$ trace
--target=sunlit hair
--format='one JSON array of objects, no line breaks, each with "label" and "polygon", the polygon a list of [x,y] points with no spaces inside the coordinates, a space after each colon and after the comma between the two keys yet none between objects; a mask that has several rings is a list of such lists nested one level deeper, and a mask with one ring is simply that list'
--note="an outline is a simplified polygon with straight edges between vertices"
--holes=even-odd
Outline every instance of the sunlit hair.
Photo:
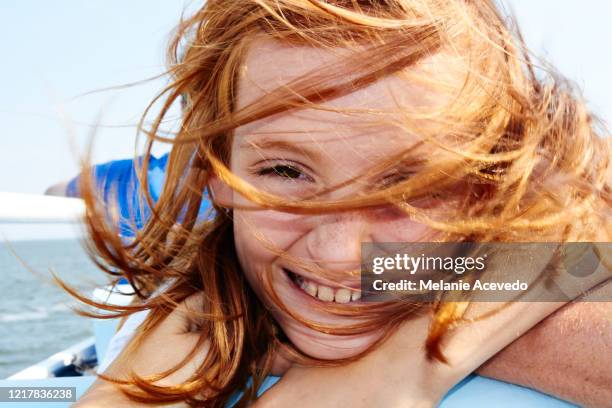
[{"label": "sunlit hair", "polygon": [[[213,201],[214,209],[207,220],[197,219],[203,192],[212,198],[208,183],[212,173],[260,207],[304,214],[351,210],[391,204],[438,233],[441,241],[610,241],[609,139],[570,84],[551,69],[535,65],[512,21],[497,10],[492,1],[434,0],[211,0],[179,25],[170,46],[168,72],[172,81],[144,113],[140,129],[147,136],[146,157],[155,142],[172,143],[164,188],[156,204],[144,197],[153,210],[149,221],[128,244],[120,238],[93,193],[92,182],[82,178],[92,247],[101,268],[117,277],[126,276],[140,298],[139,304],[123,307],[103,305],[81,298],[117,317],[149,308],[150,314],[133,348],[182,301],[198,291],[205,291],[197,323],[203,341],[210,343],[210,351],[196,372],[181,387],[154,387],[152,378],[132,378],[131,398],[153,402],[187,401],[208,406],[221,407],[235,390],[246,390],[239,406],[245,406],[271,368],[271,351],[280,346],[307,360],[291,347],[269,313],[245,281],[235,253],[231,213]],[[294,200],[269,194],[237,177],[228,169],[233,132],[239,126],[280,113],[302,108],[318,109],[322,103],[370,85],[382,77],[405,74],[404,78],[431,89],[452,92],[452,98],[442,107],[405,109],[392,125],[416,136],[434,152],[412,178],[359,196],[331,202],[320,195]],[[319,48],[356,50],[331,67],[308,73],[237,111],[236,100],[240,67],[251,44],[261,38]],[[337,331],[339,335],[375,330],[385,333],[373,348],[404,321],[423,311],[433,316],[426,346],[428,357],[444,362],[443,339],[461,319],[467,304],[440,301],[433,304],[371,304],[365,307],[338,305],[338,314],[366,316],[367,322]],[[432,56],[444,54],[466,73],[458,88],[445,78],[420,77],[410,70]],[[184,97],[183,113],[177,133],[162,130],[172,106]],[[387,162],[373,163],[371,173],[382,173],[411,158],[411,152],[400,152]],[[452,214],[420,203],[433,195],[453,203]],[[140,172],[144,192],[148,191],[146,159]],[[387,120],[383,112],[368,112],[372,117]],[[162,106],[152,123],[148,118]],[[163,284],[168,286],[163,292],[155,291]],[[309,363],[332,364],[311,359]]]}]

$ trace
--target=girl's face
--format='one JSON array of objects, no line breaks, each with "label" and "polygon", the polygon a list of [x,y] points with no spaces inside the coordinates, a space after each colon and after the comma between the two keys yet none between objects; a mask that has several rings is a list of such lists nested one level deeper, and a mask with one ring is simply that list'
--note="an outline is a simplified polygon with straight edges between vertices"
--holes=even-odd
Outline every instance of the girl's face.
[{"label": "girl's face", "polygon": [[[316,306],[334,303],[359,302],[359,275],[347,271],[358,271],[360,266],[360,246],[362,242],[411,242],[419,240],[431,231],[423,225],[415,222],[398,209],[389,207],[316,215],[301,215],[269,210],[234,209],[234,230],[236,247],[242,269],[255,292],[268,305],[286,334],[295,346],[310,356],[323,359],[335,359],[349,357],[362,351],[375,340],[376,334],[341,336],[322,333],[307,327],[273,306],[263,290],[263,275],[267,269],[272,269],[272,285],[287,308],[314,322],[337,327],[356,322],[353,318],[334,315]],[[267,118],[236,129],[231,154],[231,170],[238,176],[260,189],[277,195],[296,199],[365,174],[378,162],[408,149],[413,149],[415,159],[428,154],[424,147],[414,148],[419,139],[389,125],[372,125],[363,114],[350,116],[324,110],[302,109]],[[313,48],[284,46],[274,41],[261,41],[251,47],[241,72],[238,96],[238,109],[250,103],[269,91],[338,57],[327,51]],[[446,102],[444,96],[394,77],[387,77],[363,89],[323,104],[335,108],[356,108],[397,109],[398,105],[416,107],[431,106]],[[408,168],[384,177],[367,178],[328,193],[324,198],[334,199],[361,193],[406,178],[414,169]],[[289,256],[307,260],[328,271],[325,277],[297,268],[262,244],[262,239]],[[221,186],[235,206],[254,205],[241,195]]]}]

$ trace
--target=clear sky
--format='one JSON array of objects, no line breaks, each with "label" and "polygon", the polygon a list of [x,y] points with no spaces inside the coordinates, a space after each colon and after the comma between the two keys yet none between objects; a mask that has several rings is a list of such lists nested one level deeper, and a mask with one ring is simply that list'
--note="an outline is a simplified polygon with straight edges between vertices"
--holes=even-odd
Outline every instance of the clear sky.
[{"label": "clear sky", "polygon": [[[94,160],[99,161],[130,157],[134,154],[134,128],[125,125],[134,124],[149,100],[165,84],[162,79],[124,90],[100,93],[75,99],[77,95],[101,88],[133,82],[162,73],[165,47],[170,32],[187,6],[193,7],[196,2],[183,0],[1,0],[0,5],[0,76],[2,83],[0,94],[0,191],[42,193],[48,186],[71,177],[77,172],[77,158],[71,147],[70,133],[81,147],[91,132],[91,126],[101,113],[101,126],[96,133]],[[609,18],[612,13],[612,2],[599,0],[507,0],[503,2],[514,9],[529,45],[536,53],[543,54],[565,74],[580,85],[593,111],[611,124],[612,118],[612,53],[608,52],[612,29]],[[50,227],[0,226],[0,231],[12,239],[31,238],[35,230],[45,237],[71,235],[71,229]]]}]

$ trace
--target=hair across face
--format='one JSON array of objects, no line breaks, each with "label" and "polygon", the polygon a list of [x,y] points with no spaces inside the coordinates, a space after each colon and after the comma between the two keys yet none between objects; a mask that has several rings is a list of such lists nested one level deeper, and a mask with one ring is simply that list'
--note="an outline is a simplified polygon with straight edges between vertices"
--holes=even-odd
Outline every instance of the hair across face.
[{"label": "hair across face", "polygon": [[[312,197],[329,201],[368,194],[407,180],[435,157],[435,150],[420,137],[401,128],[402,112],[440,110],[452,99],[453,93],[434,90],[400,76],[387,76],[361,89],[325,103],[318,107],[281,113],[237,128],[233,133],[230,170],[242,180],[267,193],[300,201]],[[321,332],[305,325],[279,309],[266,294],[264,276],[269,270],[273,288],[286,308],[310,322],[338,328],[354,324],[356,317],[340,316],[326,310],[326,306],[351,305],[359,302],[360,288],[361,243],[366,242],[411,242],[429,240],[434,230],[413,220],[399,208],[389,203],[365,209],[321,214],[299,214],[255,207],[251,201],[238,193],[226,192],[233,207],[233,226],[236,248],[241,267],[254,290],[269,306],[286,335],[300,351],[312,357],[327,359],[347,358],[363,352],[376,336],[371,333],[349,336],[340,336]],[[310,72],[321,71],[355,49],[331,50],[305,46],[290,46],[274,40],[261,40],[251,44],[240,71],[237,104],[238,109]],[[452,77],[450,57],[434,55],[409,74]],[[419,204],[431,207],[449,207],[442,199],[422,198]],[[454,72],[457,92],[465,76]],[[384,173],[372,171],[381,164],[387,163]],[[421,130],[431,124],[427,119],[421,119]],[[306,268],[300,268],[293,259],[305,263]]]},{"label": "hair across face", "polygon": [[[164,186],[148,223],[129,245],[119,240],[86,185],[83,189],[89,210],[89,226],[98,263],[112,275],[119,269],[141,296],[141,304],[115,309],[119,315],[150,308],[145,336],[181,301],[197,291],[205,291],[199,327],[211,351],[190,380],[203,390],[220,389],[206,404],[221,407],[234,390],[245,387],[249,376],[261,379],[270,370],[271,352],[287,337],[297,353],[325,360],[356,357],[425,307],[431,309],[432,318],[425,346],[429,356],[444,360],[439,343],[463,313],[444,301],[431,305],[359,304],[356,286],[360,242],[471,241],[605,241],[610,239],[609,139],[601,138],[587,110],[567,82],[553,72],[537,74],[520,38],[490,2],[398,0],[329,1],[309,0],[209,0],[194,15],[180,23],[170,48],[170,86],[154,102],[162,103],[161,110],[147,109],[140,127],[148,139],[146,154],[157,141],[173,143]],[[171,402],[193,397],[192,391],[162,393],[143,380],[139,385],[149,400]],[[178,133],[168,135],[161,130],[173,102],[182,97],[185,104]],[[206,221],[196,217],[205,191],[217,210]],[[148,113],[157,112],[150,128],[143,126]],[[153,294],[161,284],[169,285],[163,294]],[[146,186],[147,160],[141,169]]]}]

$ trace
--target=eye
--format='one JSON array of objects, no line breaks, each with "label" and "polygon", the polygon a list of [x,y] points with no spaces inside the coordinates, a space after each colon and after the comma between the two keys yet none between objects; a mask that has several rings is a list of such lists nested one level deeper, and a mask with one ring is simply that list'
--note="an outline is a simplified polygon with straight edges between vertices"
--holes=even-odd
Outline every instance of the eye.
[{"label": "eye", "polygon": [[280,164],[275,166],[265,167],[258,170],[257,174],[261,176],[265,176],[278,177],[286,179],[297,180],[303,179],[307,181],[311,181],[312,179],[298,168],[294,166],[286,164]]},{"label": "eye", "polygon": [[408,180],[412,176],[414,175],[414,172],[408,171],[398,171],[383,177],[378,186],[383,189]]}]

